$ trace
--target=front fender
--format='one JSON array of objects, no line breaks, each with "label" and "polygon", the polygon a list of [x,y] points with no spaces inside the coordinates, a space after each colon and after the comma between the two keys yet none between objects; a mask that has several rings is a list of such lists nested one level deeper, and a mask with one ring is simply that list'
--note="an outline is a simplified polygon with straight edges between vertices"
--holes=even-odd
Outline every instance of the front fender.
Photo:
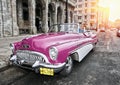
[{"label": "front fender", "polygon": [[[77,52],[79,56],[83,58],[85,56],[90,52],[91,49],[92,51],[93,46],[93,44],[92,46],[93,41],[90,37],[89,39],[79,40],[71,42],[56,46],[58,50],[59,51],[57,60],[63,62],[65,62],[68,56],[76,52]],[[77,61],[82,61],[80,59],[81,59],[80,57],[79,60]]]},{"label": "front fender", "polygon": [[[61,45],[56,46],[56,48],[57,48],[59,52],[58,51],[58,56],[57,61],[62,63],[65,62],[66,62],[67,58],[71,53],[73,50],[77,48],[77,45],[76,45],[78,43],[74,42],[68,42],[70,43],[66,43]],[[76,43],[76,44],[75,44],[75,43]]]}]

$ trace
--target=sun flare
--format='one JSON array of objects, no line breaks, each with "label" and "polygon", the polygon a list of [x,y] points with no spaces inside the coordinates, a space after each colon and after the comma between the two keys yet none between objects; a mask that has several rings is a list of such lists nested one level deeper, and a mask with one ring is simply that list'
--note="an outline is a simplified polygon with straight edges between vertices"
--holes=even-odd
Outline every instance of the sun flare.
[{"label": "sun flare", "polygon": [[109,7],[110,9],[109,20],[111,21],[115,21],[116,19],[120,19],[120,10],[119,12],[120,8],[120,0],[100,0],[99,2],[99,6],[105,7]]}]

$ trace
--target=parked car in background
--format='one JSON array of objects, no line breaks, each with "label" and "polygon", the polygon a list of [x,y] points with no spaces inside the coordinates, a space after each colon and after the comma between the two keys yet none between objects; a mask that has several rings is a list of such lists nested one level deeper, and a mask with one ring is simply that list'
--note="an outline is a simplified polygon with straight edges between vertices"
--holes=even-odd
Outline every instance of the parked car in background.
[{"label": "parked car in background", "polygon": [[118,30],[117,28],[117,32],[116,34],[119,38],[120,36],[120,27]]},{"label": "parked car in background", "polygon": [[111,31],[116,31],[116,28],[110,28]]},{"label": "parked car in background", "polygon": [[[10,45],[11,48],[13,53],[11,54],[10,61],[12,64],[23,68],[30,69],[38,73],[45,75],[49,75],[53,76],[55,73],[59,73],[66,76],[67,75],[72,71],[73,65],[73,60],[80,62],[94,47],[98,40],[96,34],[93,34],[89,31],[80,31],[79,25],[74,23],[66,23],[62,24],[57,24],[50,27],[49,33],[45,33],[34,36],[33,37],[25,38],[22,40],[18,42],[15,42],[11,44]],[[58,32],[55,32],[56,27],[58,30]]]},{"label": "parked car in background", "polygon": [[96,27],[92,27],[91,29],[90,27],[90,30],[94,30],[97,31],[97,28]]},{"label": "parked car in background", "polygon": [[105,28],[103,26],[100,30],[100,32],[105,32]]}]

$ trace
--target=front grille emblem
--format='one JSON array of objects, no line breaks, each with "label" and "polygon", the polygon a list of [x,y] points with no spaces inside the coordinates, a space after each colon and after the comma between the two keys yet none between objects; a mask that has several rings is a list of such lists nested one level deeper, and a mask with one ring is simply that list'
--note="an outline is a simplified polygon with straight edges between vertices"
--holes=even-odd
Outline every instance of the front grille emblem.
[{"label": "front grille emblem", "polygon": [[23,48],[27,48],[26,49],[30,47],[29,45],[25,44],[24,43]]}]

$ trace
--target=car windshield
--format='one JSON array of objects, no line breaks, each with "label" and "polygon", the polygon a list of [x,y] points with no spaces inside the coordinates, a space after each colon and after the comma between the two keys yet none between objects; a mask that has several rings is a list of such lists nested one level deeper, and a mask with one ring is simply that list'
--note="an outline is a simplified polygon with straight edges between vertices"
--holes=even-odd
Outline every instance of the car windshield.
[{"label": "car windshield", "polygon": [[58,24],[51,26],[49,32],[55,32],[56,28],[58,31],[59,32],[67,32],[78,33],[79,32],[79,28],[78,24],[69,23],[71,24],[67,23],[63,23],[65,24]]}]

